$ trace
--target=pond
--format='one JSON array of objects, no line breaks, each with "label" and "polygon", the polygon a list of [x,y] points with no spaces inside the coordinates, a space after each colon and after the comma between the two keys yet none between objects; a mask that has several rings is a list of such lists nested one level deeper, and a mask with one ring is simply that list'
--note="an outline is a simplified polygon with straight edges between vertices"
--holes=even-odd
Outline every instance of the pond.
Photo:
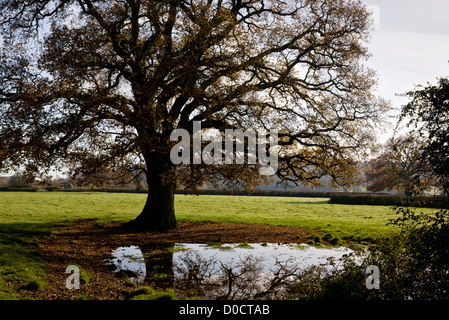
[{"label": "pond", "polygon": [[114,268],[117,275],[125,276],[139,284],[163,281],[185,296],[199,296],[205,299],[241,299],[268,298],[281,293],[288,280],[293,278],[302,270],[314,266],[330,267],[327,263],[333,260],[338,267],[338,261],[345,255],[351,254],[352,250],[344,247],[332,248],[323,248],[315,247],[304,244],[283,244],[273,243],[211,244],[177,243],[172,247],[163,249],[140,248],[136,246],[120,247],[111,252],[112,258],[106,262]]}]

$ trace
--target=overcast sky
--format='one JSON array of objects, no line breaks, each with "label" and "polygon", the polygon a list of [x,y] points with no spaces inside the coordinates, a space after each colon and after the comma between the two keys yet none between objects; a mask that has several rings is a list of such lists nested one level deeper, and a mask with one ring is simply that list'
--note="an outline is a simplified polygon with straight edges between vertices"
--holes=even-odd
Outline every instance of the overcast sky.
[{"label": "overcast sky", "polygon": [[[379,81],[378,94],[390,101],[394,107],[400,107],[408,101],[406,98],[394,96],[414,89],[415,85],[435,82],[436,78],[449,76],[449,0],[361,0],[375,11],[376,29],[373,33],[369,48],[372,57],[367,64],[377,71]],[[382,134],[382,141],[393,132],[389,131]]]}]

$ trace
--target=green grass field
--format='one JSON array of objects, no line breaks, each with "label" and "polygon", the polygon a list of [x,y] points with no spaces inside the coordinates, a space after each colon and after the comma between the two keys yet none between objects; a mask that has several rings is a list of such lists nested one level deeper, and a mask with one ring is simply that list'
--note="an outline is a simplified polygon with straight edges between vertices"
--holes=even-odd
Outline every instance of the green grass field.
[{"label": "green grass field", "polygon": [[[353,237],[359,239],[372,239],[389,235],[393,231],[392,227],[386,226],[388,220],[395,217],[394,212],[387,206],[346,205],[330,204],[326,198],[264,197],[255,196],[195,195],[176,195],[176,213],[178,221],[197,221],[251,223],[302,227],[334,233],[338,233],[342,237]],[[129,221],[137,216],[145,203],[146,195],[130,193],[111,193],[41,192],[2,192],[0,196],[0,223],[2,228],[23,226],[36,231],[41,231],[59,224],[79,219],[97,219],[100,223]]]},{"label": "green grass field", "polygon": [[[45,265],[40,256],[37,244],[38,238],[51,236],[54,229],[59,225],[80,219],[96,219],[100,223],[125,222],[135,218],[143,207],[146,199],[146,194],[86,192],[82,193],[70,192],[1,192],[0,200],[0,299],[11,299],[24,298],[23,294],[16,293],[18,287],[32,286],[37,287],[45,286],[44,279]],[[176,212],[178,221],[196,221],[246,223],[292,226],[327,232],[344,239],[352,239],[360,241],[367,241],[390,235],[396,230],[391,226],[387,226],[387,221],[397,216],[389,207],[328,204],[329,199],[321,198],[267,197],[250,196],[195,195],[176,195]]]}]

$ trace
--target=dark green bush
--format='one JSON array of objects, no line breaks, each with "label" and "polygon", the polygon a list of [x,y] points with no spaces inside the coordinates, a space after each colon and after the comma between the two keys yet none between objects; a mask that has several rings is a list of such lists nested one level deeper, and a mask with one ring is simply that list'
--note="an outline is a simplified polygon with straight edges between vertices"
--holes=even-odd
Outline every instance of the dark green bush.
[{"label": "dark green bush", "polygon": [[[330,270],[314,267],[304,271],[298,275],[296,281],[292,282],[288,288],[288,299],[306,299],[383,300],[449,300],[449,210],[441,210],[431,213],[424,213],[408,208],[395,208],[399,217],[390,223],[400,229],[396,236],[386,239],[364,251],[345,257],[339,269],[334,261],[329,262]],[[380,271],[380,289],[374,289],[370,290],[366,288],[366,280],[368,276],[365,271],[370,264],[378,267]]]},{"label": "dark green bush", "polygon": [[328,264],[330,270],[320,267],[315,266],[303,271],[298,275],[296,280],[289,285],[287,289],[287,295],[288,299],[312,300],[365,300],[374,299],[378,293],[371,290],[367,289],[365,284],[367,276],[365,273],[366,268],[365,263],[359,263],[352,254],[343,258],[342,267],[337,265],[335,261],[330,260]]},{"label": "dark green bush", "polygon": [[413,207],[443,208],[448,205],[443,196],[421,196],[412,198],[408,196],[402,195],[371,194],[363,194],[335,193],[330,196],[330,203],[335,204],[367,205],[401,206],[406,207],[408,206]]}]

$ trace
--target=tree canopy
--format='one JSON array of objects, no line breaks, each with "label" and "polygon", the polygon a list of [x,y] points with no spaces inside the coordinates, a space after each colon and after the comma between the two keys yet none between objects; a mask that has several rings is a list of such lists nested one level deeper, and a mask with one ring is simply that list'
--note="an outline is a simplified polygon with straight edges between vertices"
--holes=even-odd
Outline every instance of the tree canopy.
[{"label": "tree canopy", "polygon": [[407,119],[409,127],[415,132],[421,136],[424,142],[421,148],[421,156],[419,159],[420,165],[428,167],[441,188],[448,194],[449,190],[449,78],[438,78],[436,84],[427,83],[427,86],[419,86],[414,90],[405,94],[410,98],[410,102],[404,106],[402,110],[401,119]]},{"label": "tree canopy", "polygon": [[431,184],[430,173],[427,165],[418,160],[422,157],[422,146],[424,142],[418,135],[407,134],[402,136],[390,138],[382,147],[380,154],[368,162],[365,172],[366,179],[369,184],[366,190],[375,192],[379,191],[390,190],[403,191],[407,196],[421,189],[426,190]]},{"label": "tree canopy", "polygon": [[190,187],[210,179],[251,185],[261,180],[253,166],[229,165],[174,165],[169,158],[171,146],[170,136],[174,129],[184,129],[193,134],[193,123],[199,121],[203,129],[213,128],[222,133],[227,129],[279,130],[277,177],[285,180],[313,183],[323,176],[331,176],[336,183],[346,182],[358,159],[374,139],[374,127],[388,106],[374,94],[375,83],[374,72],[363,65],[369,55],[366,47],[371,26],[370,15],[360,1],[342,0],[329,1],[323,0],[277,1],[255,0],[136,0],[114,1],[82,0],[0,0],[0,26],[2,41],[0,52],[0,168],[24,168],[38,175],[52,167],[69,169],[71,173],[95,179],[112,170],[118,173],[139,169],[146,174],[149,190],[147,204],[137,220],[148,228],[168,229],[175,226],[173,192],[178,181]]}]

